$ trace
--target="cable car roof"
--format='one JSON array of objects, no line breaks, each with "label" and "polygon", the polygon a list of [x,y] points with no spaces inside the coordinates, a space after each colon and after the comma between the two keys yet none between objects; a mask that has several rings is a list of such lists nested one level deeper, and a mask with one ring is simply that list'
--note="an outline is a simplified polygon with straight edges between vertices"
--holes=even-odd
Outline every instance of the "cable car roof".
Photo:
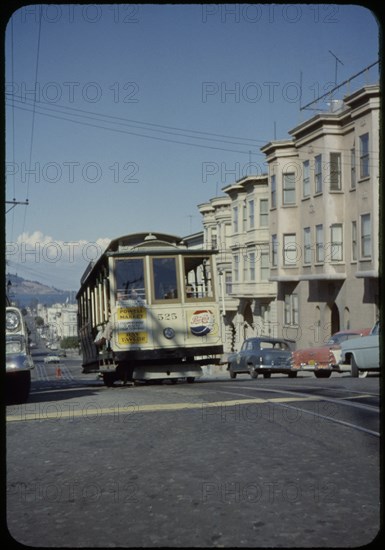
[{"label": "cable car roof", "polygon": [[181,237],[169,234],[161,233],[141,232],[122,236],[112,240],[108,246],[105,252],[117,252],[123,249],[128,250],[137,248],[170,247],[180,247],[186,244]]},{"label": "cable car roof", "polygon": [[97,272],[98,266],[104,261],[107,256],[117,256],[129,253],[133,254],[138,253],[146,254],[157,253],[166,253],[170,252],[181,253],[185,250],[190,255],[198,255],[203,253],[211,255],[216,254],[217,250],[189,249],[186,242],[179,236],[163,233],[142,232],[125,235],[111,240],[109,244],[103,253],[97,260],[90,263],[82,275],[80,283],[82,288],[91,274]]}]

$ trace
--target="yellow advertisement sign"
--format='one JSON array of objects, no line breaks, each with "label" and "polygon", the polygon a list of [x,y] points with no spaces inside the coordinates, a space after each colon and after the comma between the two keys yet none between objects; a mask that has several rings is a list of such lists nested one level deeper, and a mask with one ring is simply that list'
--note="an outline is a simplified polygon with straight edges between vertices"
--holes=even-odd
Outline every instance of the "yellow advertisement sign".
[{"label": "yellow advertisement sign", "polygon": [[118,344],[121,345],[142,344],[146,344],[148,340],[148,333],[144,332],[132,332],[128,333],[119,333],[118,336]]},{"label": "yellow advertisement sign", "polygon": [[145,319],[147,316],[147,311],[145,307],[119,307],[117,311],[117,320],[138,319]]}]

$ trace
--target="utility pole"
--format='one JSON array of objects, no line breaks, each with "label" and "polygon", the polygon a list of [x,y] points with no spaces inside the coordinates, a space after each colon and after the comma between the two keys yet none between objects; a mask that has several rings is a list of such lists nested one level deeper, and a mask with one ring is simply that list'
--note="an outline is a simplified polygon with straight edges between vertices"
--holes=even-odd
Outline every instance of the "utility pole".
[{"label": "utility pole", "polygon": [[11,201],[6,201],[5,200],[6,204],[10,204],[12,205],[7,211],[6,209],[6,213],[10,212],[15,206],[20,205],[29,205],[29,202],[27,198],[26,201],[22,202],[21,201],[17,201],[14,199]]}]

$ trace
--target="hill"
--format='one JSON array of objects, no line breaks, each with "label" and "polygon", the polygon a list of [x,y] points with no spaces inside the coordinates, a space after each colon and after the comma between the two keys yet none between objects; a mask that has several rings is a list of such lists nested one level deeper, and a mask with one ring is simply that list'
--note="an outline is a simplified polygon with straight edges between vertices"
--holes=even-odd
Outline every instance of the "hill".
[{"label": "hill", "polygon": [[57,303],[65,303],[67,300],[73,303],[75,295],[75,291],[67,291],[48,286],[36,281],[27,280],[15,274],[6,274],[6,280],[8,288],[8,295],[11,301],[16,303],[20,307],[24,307],[29,306],[33,303],[40,303],[48,306]]}]

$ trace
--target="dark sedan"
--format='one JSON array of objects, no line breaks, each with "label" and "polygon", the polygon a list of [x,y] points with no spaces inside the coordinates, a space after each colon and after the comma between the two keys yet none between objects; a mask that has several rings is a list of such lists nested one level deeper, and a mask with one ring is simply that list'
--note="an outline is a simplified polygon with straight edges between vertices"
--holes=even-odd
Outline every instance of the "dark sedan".
[{"label": "dark sedan", "polygon": [[281,373],[286,374],[290,377],[296,377],[297,371],[291,368],[291,355],[294,348],[294,341],[284,339],[265,337],[253,337],[245,340],[239,352],[233,354],[229,357],[228,368],[231,378],[235,378],[237,374],[244,373],[249,373],[252,378],[256,378],[261,373],[265,378],[269,378],[272,373]]}]

